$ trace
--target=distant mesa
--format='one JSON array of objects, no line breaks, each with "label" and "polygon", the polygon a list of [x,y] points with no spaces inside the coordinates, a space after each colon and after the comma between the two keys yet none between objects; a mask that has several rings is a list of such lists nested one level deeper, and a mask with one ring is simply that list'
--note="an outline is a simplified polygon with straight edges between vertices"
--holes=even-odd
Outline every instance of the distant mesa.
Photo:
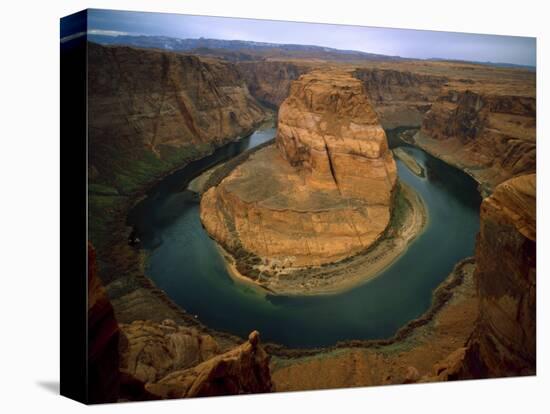
[{"label": "distant mesa", "polygon": [[201,202],[201,219],[208,233],[225,249],[236,257],[252,255],[270,270],[319,265],[334,262],[356,254],[372,245],[383,233],[390,221],[392,200],[397,179],[396,165],[377,115],[368,99],[362,82],[346,71],[325,70],[309,72],[292,83],[290,94],[280,107],[276,143],[257,152],[237,168],[218,185],[205,193]]}]

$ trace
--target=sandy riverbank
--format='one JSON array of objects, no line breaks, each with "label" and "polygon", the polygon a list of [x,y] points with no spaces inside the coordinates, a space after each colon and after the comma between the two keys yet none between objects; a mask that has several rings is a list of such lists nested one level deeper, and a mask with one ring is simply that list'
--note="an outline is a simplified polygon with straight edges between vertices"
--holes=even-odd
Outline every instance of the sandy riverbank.
[{"label": "sandy riverbank", "polygon": [[419,131],[406,142],[419,148],[436,158],[462,171],[474,179],[478,184],[478,190],[483,198],[489,196],[492,192],[496,182],[500,182],[503,178],[500,178],[500,171],[494,166],[489,166],[485,168],[474,165],[470,165],[456,158],[455,154],[461,149],[460,144],[455,142],[448,142],[432,139]]},{"label": "sandy riverbank", "polygon": [[207,170],[189,182],[187,189],[198,194],[203,194],[206,186],[213,174],[225,165],[225,163],[221,163]]},{"label": "sandy riverbank", "polygon": [[351,289],[376,277],[402,255],[413,240],[421,234],[426,227],[428,220],[428,212],[422,199],[413,189],[402,182],[396,198],[396,205],[390,225],[386,231],[377,242],[364,252],[352,257],[333,264],[308,268],[287,268],[284,273],[280,273],[276,275],[262,275],[254,280],[240,273],[237,269],[235,258],[226,251],[220,247],[221,254],[225,259],[229,274],[236,280],[262,289],[271,294],[288,295],[308,295],[331,294],[339,293]]},{"label": "sandy riverbank", "polygon": [[401,160],[410,171],[417,176],[422,178],[425,177],[425,172],[423,167],[417,162],[415,158],[408,153],[403,149],[403,148],[399,147],[393,150],[394,156]]}]

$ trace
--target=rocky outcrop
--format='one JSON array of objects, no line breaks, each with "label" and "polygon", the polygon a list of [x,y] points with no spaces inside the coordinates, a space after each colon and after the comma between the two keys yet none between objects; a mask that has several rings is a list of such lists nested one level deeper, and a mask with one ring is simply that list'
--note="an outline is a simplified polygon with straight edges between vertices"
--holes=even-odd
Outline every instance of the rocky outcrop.
[{"label": "rocky outcrop", "polygon": [[[415,73],[405,69],[401,70],[374,68],[357,68],[352,75],[363,82],[371,103],[375,109],[384,128],[394,128],[400,126],[420,126],[425,113],[430,109],[432,103],[437,99],[449,78],[439,75],[430,75]],[[251,93],[257,100],[270,107],[278,108],[289,94],[292,81],[298,79],[301,75],[320,67],[329,65],[320,62],[312,63],[305,61],[289,62],[273,60],[262,61],[240,62],[236,64]]]},{"label": "rocky outcrop", "polygon": [[169,167],[171,162],[182,158],[203,155],[229,140],[247,133],[269,115],[249,92],[245,82],[234,65],[228,62],[177,53],[126,47],[106,47],[90,43],[88,49],[89,144],[90,148],[89,165],[91,180],[121,186],[125,183],[124,177],[136,181],[136,175],[147,173],[144,167],[157,168],[161,172]]},{"label": "rocky outcrop", "polygon": [[337,261],[367,248],[381,235],[389,223],[393,193],[397,177],[395,162],[388,148],[385,134],[359,80],[355,79],[349,72],[327,70],[310,72],[292,84],[290,95],[280,107],[276,145],[260,150],[238,167],[216,187],[205,193],[201,202],[201,220],[211,236],[238,258],[250,254],[260,258],[265,269],[277,270],[314,265]]},{"label": "rocky outcrop", "polygon": [[245,343],[225,353],[212,358],[192,368],[173,372],[156,383],[146,384],[147,391],[158,398],[169,398],[200,397],[222,395],[232,395],[254,393],[263,393],[272,391],[272,386],[269,365],[269,356],[259,344],[259,332],[253,331]]},{"label": "rocky outcrop", "polygon": [[259,344],[259,335],[257,331],[251,332],[247,342],[224,351],[212,336],[200,332],[196,329],[177,325],[173,320],[166,320],[161,323],[149,321],[135,321],[130,324],[121,324],[122,338],[120,348],[121,398],[131,400],[145,400],[268,392],[272,389],[268,355]]},{"label": "rocky outcrop", "polygon": [[424,118],[421,130],[416,139],[417,144],[445,160],[467,171],[490,191],[498,184],[512,177],[534,172],[536,167],[536,100],[528,96],[494,94],[482,92],[450,90],[438,98]]},{"label": "rocky outcrop", "polygon": [[517,177],[500,184],[491,196],[484,200],[481,207],[481,225],[476,247],[476,270],[475,275],[480,303],[480,310],[473,334],[464,346],[458,349],[445,360],[435,366],[433,376],[429,376],[427,380],[441,380],[532,375],[536,374],[536,176],[531,174]]},{"label": "rocky outcrop", "polygon": [[88,252],[88,403],[116,402],[122,400],[143,400],[267,392],[272,391],[269,363],[269,357],[260,345],[258,332],[254,331],[243,345],[222,348],[212,336],[202,333],[198,329],[177,325],[172,319],[158,323],[148,320],[119,325],[115,318],[113,308],[97,274],[95,252],[89,244]]},{"label": "rocky outcrop", "polygon": [[124,334],[124,342],[121,347],[122,353],[121,369],[125,374],[145,383],[158,381],[166,375],[174,371],[189,368],[205,361],[219,353],[218,344],[210,335],[200,334],[196,329],[179,326],[172,320],[166,320],[161,323],[157,323],[150,321],[135,321],[130,324],[121,324],[121,329]]},{"label": "rocky outcrop", "polygon": [[364,83],[370,99],[379,116],[384,128],[394,128],[400,126],[421,126],[423,117],[440,94],[443,87],[448,81],[447,77],[414,73],[407,70],[401,70],[370,68],[359,68],[353,74]]},{"label": "rocky outcrop", "polygon": [[118,398],[120,380],[119,369],[119,357],[118,350],[120,334],[119,327],[114,315],[114,311],[103,286],[97,274],[95,251],[89,243],[88,248],[88,385],[88,403],[95,403],[116,402]]},{"label": "rocky outcrop", "polygon": [[396,179],[396,169],[392,154],[388,147],[385,134],[360,82],[345,72],[329,71],[320,71],[302,76],[299,81],[293,83],[290,94],[279,110],[278,134],[276,140],[278,148],[283,157],[291,166],[307,174],[308,178],[321,188],[336,189],[342,197],[346,197],[367,200],[373,204],[389,205],[391,196]]}]

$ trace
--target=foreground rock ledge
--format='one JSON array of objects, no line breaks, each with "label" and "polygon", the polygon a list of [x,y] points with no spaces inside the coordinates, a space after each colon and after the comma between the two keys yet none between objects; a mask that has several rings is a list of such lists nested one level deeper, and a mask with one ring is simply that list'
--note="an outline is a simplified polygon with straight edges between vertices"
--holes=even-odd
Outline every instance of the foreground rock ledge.
[{"label": "foreground rock ledge", "polygon": [[396,166],[384,132],[365,92],[363,84],[348,72],[327,70],[310,72],[292,83],[290,94],[280,107],[276,145],[258,151],[236,169],[218,185],[205,193],[201,202],[201,220],[210,235],[238,259],[254,257],[256,268],[268,270],[272,274],[283,273],[290,268],[325,264],[346,258],[366,249],[378,239],[389,224],[394,191],[397,177]]}]

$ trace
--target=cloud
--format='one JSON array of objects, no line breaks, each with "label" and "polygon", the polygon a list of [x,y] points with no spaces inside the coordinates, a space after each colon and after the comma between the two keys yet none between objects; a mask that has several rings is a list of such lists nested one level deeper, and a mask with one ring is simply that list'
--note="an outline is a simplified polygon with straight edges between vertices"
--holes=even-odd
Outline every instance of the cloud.
[{"label": "cloud", "polygon": [[78,32],[61,38],[60,41],[61,43],[65,43],[66,42],[86,35],[86,32]]},{"label": "cloud", "polygon": [[113,36],[133,35],[137,35],[137,33],[131,33],[122,31],[112,30],[90,29],[92,30],[88,30],[88,34],[98,35]]}]

